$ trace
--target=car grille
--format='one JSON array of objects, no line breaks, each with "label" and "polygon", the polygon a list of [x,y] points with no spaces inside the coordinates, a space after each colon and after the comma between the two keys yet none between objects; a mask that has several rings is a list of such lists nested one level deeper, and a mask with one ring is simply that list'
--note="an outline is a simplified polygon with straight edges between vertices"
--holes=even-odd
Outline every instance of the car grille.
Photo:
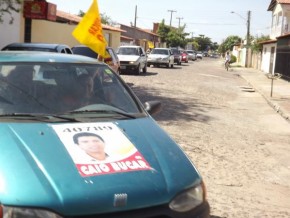
[{"label": "car grille", "polygon": [[129,64],[129,61],[120,61],[120,64],[124,64],[125,65]]}]

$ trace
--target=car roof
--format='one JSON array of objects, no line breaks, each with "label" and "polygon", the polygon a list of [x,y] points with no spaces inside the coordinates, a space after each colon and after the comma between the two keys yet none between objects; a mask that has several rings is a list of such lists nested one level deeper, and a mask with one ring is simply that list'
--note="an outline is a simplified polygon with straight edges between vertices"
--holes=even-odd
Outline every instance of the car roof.
[{"label": "car roof", "polygon": [[95,59],[80,55],[75,55],[59,53],[44,52],[30,51],[0,51],[0,63],[3,62],[42,62],[55,63],[53,62],[62,63],[77,63],[98,64],[102,64],[104,63],[98,61]]},{"label": "car roof", "polygon": [[119,47],[129,47],[138,48],[142,46],[130,45],[123,45]]},{"label": "car roof", "polygon": [[41,48],[54,49],[58,47],[68,47],[69,49],[69,46],[64,44],[47,43],[46,43],[12,43],[7,45],[2,49],[4,49],[8,47],[21,47],[25,48],[26,47],[37,48]]},{"label": "car roof", "polygon": [[152,48],[155,49],[160,49],[167,50],[171,50],[168,48]]}]

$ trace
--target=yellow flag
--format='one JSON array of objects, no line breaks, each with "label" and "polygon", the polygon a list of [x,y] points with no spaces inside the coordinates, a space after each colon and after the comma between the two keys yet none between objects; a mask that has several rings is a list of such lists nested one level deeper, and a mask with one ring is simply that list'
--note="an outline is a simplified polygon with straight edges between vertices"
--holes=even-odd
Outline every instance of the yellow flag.
[{"label": "yellow flag", "polygon": [[80,22],[74,30],[72,34],[81,44],[84,44],[103,57],[106,57],[106,49],[107,43],[102,31],[101,17],[100,17],[98,5],[97,0],[93,0],[93,2],[89,9]]},{"label": "yellow flag", "polygon": [[154,48],[154,45],[152,41],[148,41],[148,44],[149,48]]}]

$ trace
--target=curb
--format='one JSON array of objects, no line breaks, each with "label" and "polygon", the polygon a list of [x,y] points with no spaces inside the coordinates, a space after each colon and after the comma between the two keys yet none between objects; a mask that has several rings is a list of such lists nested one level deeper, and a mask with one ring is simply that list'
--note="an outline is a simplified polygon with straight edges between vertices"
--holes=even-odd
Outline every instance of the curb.
[{"label": "curb", "polygon": [[279,114],[287,121],[290,122],[290,116],[284,109],[280,107],[280,105],[272,101],[271,100],[270,98],[265,95],[262,91],[254,86],[250,81],[246,79],[243,75],[239,74],[240,78],[241,77],[252,87],[260,94],[262,95],[262,96],[273,109]]}]

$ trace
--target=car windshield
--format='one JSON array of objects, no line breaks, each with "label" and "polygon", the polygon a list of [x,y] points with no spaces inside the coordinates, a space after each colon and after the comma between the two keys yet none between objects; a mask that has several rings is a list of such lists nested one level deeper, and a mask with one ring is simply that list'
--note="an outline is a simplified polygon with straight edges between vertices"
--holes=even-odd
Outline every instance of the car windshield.
[{"label": "car windshield", "polygon": [[153,49],[151,53],[152,54],[156,54],[169,55],[169,51],[165,49]]},{"label": "car windshield", "polygon": [[118,50],[118,54],[121,55],[139,55],[138,53],[138,49],[134,47],[120,47]]},{"label": "car windshield", "polygon": [[175,49],[171,49],[173,54],[180,54],[179,50]]},{"label": "car windshield", "polygon": [[102,64],[54,63],[41,63],[35,62],[31,63],[15,62],[0,62],[0,116],[7,114],[37,114],[41,113],[52,114],[56,114],[75,111],[90,110],[94,111],[106,108],[114,109],[126,113],[141,113],[140,108],[130,90],[125,86],[123,81],[108,67]]}]

